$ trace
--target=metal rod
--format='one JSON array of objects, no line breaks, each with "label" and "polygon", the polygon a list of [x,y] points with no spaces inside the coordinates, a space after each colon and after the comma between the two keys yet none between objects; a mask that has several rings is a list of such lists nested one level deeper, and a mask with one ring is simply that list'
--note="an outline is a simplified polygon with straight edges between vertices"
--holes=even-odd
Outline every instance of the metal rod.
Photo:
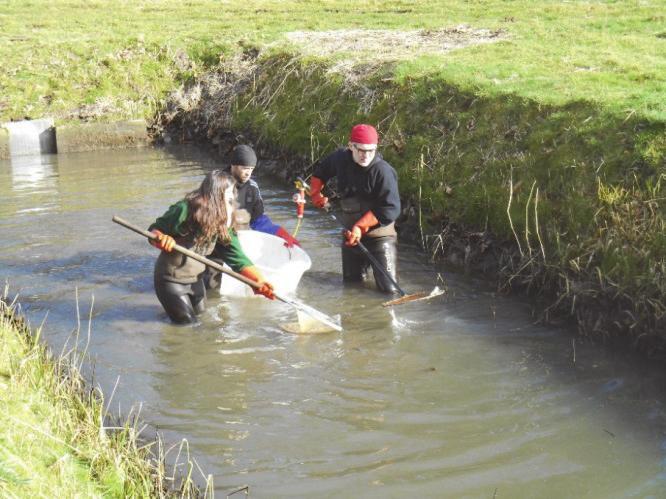
[{"label": "metal rod", "polygon": [[[400,287],[396,281],[377,259],[370,252],[364,244],[359,240],[357,244],[360,249],[372,264],[374,269],[376,269],[386,277],[396,288],[401,296],[405,296],[407,293]],[[334,214],[327,210],[328,215],[345,229],[349,230]]]}]

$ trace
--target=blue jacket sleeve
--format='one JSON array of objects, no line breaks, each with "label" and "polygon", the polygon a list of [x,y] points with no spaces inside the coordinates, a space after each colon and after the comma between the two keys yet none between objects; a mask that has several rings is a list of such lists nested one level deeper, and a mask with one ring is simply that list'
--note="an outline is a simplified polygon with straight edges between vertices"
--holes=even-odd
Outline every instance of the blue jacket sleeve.
[{"label": "blue jacket sleeve", "polygon": [[280,227],[279,225],[273,223],[270,218],[266,214],[262,214],[255,219],[250,222],[250,228],[254,230],[270,234],[275,235]]}]

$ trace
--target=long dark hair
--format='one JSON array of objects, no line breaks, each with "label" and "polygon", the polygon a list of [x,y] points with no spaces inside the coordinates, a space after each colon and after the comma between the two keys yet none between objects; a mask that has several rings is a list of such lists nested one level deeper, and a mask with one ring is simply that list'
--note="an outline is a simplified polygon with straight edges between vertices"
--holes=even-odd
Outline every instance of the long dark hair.
[{"label": "long dark hair", "polygon": [[227,220],[231,214],[227,213],[224,194],[229,187],[236,185],[233,177],[221,170],[213,170],[206,175],[199,188],[187,194],[185,198],[188,202],[188,225],[191,231],[195,236],[195,246],[205,245],[211,242],[217,237],[222,243],[227,244],[231,241],[230,229],[227,225]]}]

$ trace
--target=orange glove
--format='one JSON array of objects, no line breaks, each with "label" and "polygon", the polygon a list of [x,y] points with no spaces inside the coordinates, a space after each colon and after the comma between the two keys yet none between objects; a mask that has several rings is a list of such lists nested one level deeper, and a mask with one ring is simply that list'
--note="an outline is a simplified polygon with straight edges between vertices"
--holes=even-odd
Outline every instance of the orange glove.
[{"label": "orange glove", "polygon": [[355,223],[351,229],[345,232],[345,239],[346,237],[345,245],[351,247],[356,246],[363,236],[373,227],[379,224],[379,222],[372,211],[369,210]]},{"label": "orange glove", "polygon": [[150,240],[149,241],[150,244],[159,249],[170,253],[173,249],[176,243],[173,237],[167,234],[162,233],[160,230],[155,229],[151,232],[156,235],[158,239]]},{"label": "orange glove", "polygon": [[310,182],[310,195],[313,205],[319,208],[324,208],[328,203],[328,198],[323,196],[321,193],[321,191],[325,185],[322,180],[317,177],[312,176]]},{"label": "orange glove", "polygon": [[277,236],[285,240],[284,246],[290,248],[296,245],[300,247],[299,241],[288,233],[283,227],[279,227],[275,234]]},{"label": "orange glove", "polygon": [[241,275],[258,283],[261,287],[252,287],[254,294],[260,294],[271,300],[275,299],[273,285],[265,281],[261,274],[255,266],[249,266],[243,268],[240,272]]}]

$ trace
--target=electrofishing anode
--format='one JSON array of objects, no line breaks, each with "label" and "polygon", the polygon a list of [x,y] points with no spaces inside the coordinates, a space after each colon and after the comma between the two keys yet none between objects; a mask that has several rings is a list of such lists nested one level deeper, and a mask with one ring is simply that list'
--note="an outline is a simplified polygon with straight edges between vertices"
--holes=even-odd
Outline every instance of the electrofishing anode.
[{"label": "electrofishing anode", "polygon": [[305,195],[305,186],[297,180],[296,182],[296,186],[298,190],[292,197],[292,201],[296,203],[297,210],[296,211],[297,221],[296,226],[292,234],[293,237],[296,237],[303,219],[306,200]]},{"label": "electrofishing anode", "polygon": [[305,194],[305,189],[302,185],[302,183],[300,188],[298,180],[297,183],[298,192],[293,195],[292,200],[296,203],[297,207],[297,218],[302,219],[304,214],[304,210],[306,201]]}]

